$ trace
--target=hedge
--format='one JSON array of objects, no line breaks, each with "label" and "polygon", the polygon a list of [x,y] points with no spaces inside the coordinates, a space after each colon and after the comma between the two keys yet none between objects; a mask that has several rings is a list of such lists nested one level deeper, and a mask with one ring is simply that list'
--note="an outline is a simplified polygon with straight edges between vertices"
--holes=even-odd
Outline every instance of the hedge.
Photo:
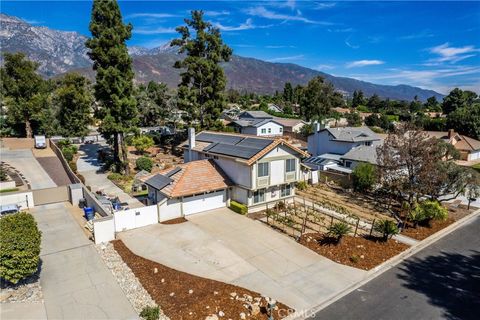
[{"label": "hedge", "polygon": [[136,160],[136,167],[140,170],[144,170],[148,172],[151,172],[153,165],[153,163],[151,159],[146,157],[141,157]]},{"label": "hedge", "polygon": [[37,272],[40,260],[40,253],[41,233],[38,229],[37,224],[32,215],[28,213],[23,212],[9,215],[0,219],[0,278],[15,284]]},{"label": "hedge", "polygon": [[230,203],[230,209],[237,213],[244,215],[246,214],[248,210],[246,205],[243,204],[232,200]]}]

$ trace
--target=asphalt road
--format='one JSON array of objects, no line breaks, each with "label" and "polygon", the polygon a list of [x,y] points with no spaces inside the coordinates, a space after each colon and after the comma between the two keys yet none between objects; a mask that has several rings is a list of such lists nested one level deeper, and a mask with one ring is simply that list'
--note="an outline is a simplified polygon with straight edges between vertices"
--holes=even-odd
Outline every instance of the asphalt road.
[{"label": "asphalt road", "polygon": [[480,216],[473,221],[448,235],[361,287],[317,313],[313,319],[367,319],[371,320],[386,319],[390,320],[401,319],[479,319],[480,311]]}]

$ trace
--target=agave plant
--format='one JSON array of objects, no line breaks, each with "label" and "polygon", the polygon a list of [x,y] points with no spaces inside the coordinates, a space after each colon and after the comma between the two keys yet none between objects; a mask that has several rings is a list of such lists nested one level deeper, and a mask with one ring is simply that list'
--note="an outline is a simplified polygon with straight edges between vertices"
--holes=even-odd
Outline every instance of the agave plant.
[{"label": "agave plant", "polygon": [[398,228],[395,222],[391,220],[383,219],[381,220],[380,220],[374,224],[374,230],[382,234],[382,237],[383,241],[387,241],[390,236],[391,239],[391,237],[399,232]]},{"label": "agave plant", "polygon": [[335,238],[337,243],[340,243],[343,237],[352,231],[352,229],[347,223],[343,222],[339,222],[332,224],[328,229],[328,235],[334,238]]}]

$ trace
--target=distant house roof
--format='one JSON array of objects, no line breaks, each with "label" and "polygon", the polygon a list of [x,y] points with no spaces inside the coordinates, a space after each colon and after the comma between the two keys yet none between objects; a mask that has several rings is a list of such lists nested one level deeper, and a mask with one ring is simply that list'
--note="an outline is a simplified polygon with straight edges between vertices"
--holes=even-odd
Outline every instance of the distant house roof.
[{"label": "distant house roof", "polygon": [[240,112],[239,117],[240,119],[244,118],[257,119],[273,119],[273,116],[263,111],[245,111],[241,113]]},{"label": "distant house roof", "polygon": [[377,165],[377,156],[376,147],[374,146],[359,146],[354,148],[353,148],[341,157],[342,159],[347,160],[351,160],[361,162],[366,162]]},{"label": "distant house roof", "polygon": [[156,174],[145,183],[169,197],[177,197],[186,196],[225,189],[232,184],[228,177],[222,170],[213,160],[198,160],[179,165],[173,169],[164,170]]},{"label": "distant house roof", "polygon": [[448,143],[452,144],[457,150],[464,151],[473,151],[480,150],[480,141],[464,135],[457,133],[453,131],[448,132],[436,131],[423,131],[430,137],[434,137],[443,140]]},{"label": "distant house roof", "polygon": [[255,128],[261,127],[261,126],[270,122],[272,122],[281,126],[283,125],[276,120],[271,118],[267,118],[269,119],[251,119],[253,120],[240,119],[232,122],[235,124],[240,127],[257,127]]},{"label": "distant house roof", "polygon": [[372,130],[365,126],[363,127],[346,127],[328,128],[322,129],[319,131],[327,130],[333,137],[335,141],[353,142],[376,141],[380,139]]},{"label": "distant house roof", "polygon": [[299,124],[306,124],[306,122],[300,119],[293,119],[281,118],[276,117],[274,120],[285,127],[292,128],[298,125]]},{"label": "distant house roof", "polygon": [[[282,139],[255,137],[247,135],[205,131],[197,134],[195,139],[196,141],[193,150],[207,153],[227,156],[237,158],[245,161],[249,166],[279,145],[283,145],[291,149],[304,157],[308,156],[308,153],[294,146]],[[188,140],[182,146],[188,149]]]}]

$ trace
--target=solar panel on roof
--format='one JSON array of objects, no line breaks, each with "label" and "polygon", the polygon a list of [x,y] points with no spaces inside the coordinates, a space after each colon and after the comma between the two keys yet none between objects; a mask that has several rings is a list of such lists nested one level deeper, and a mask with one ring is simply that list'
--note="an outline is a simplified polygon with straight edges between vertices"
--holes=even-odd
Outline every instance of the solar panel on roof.
[{"label": "solar panel on roof", "polygon": [[206,147],[202,150],[204,151],[208,151],[216,145],[219,143],[212,143],[210,144]]},{"label": "solar panel on roof", "polygon": [[246,138],[235,145],[240,146],[242,146],[254,148],[260,150],[271,144],[274,141],[272,140],[264,139],[250,138]]},{"label": "solar panel on roof", "polygon": [[178,167],[170,171],[166,174],[167,177],[171,177],[172,176],[182,170],[181,169],[181,168]]},{"label": "solar panel on roof", "polygon": [[158,190],[160,190],[174,181],[168,177],[158,174],[156,174],[156,175],[146,181],[145,184],[149,185]]},{"label": "solar panel on roof", "polygon": [[241,146],[235,145],[223,144],[219,143],[213,147],[209,150],[210,152],[215,153],[232,156],[245,159],[249,159],[259,152],[257,149]]},{"label": "solar panel on roof", "polygon": [[241,137],[230,135],[207,133],[202,132],[197,135],[196,138],[198,141],[213,142],[221,143],[226,144],[232,144],[232,145],[237,143],[243,139],[243,137]]}]

